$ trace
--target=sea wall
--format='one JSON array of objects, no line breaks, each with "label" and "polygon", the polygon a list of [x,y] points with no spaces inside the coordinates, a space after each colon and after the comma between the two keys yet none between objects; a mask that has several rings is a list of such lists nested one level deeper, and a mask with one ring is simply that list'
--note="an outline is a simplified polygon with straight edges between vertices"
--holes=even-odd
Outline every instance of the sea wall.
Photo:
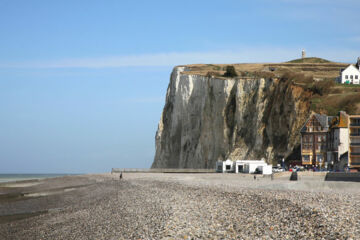
[{"label": "sea wall", "polygon": [[325,181],[347,181],[356,182],[360,182],[360,174],[359,172],[349,173],[340,172],[336,172],[334,173],[327,173],[325,177]]}]

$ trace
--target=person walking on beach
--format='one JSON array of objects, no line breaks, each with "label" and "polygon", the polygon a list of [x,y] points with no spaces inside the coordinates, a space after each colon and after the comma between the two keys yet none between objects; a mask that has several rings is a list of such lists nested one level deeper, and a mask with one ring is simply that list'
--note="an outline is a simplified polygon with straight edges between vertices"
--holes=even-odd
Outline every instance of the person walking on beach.
[{"label": "person walking on beach", "polygon": [[121,171],[119,178],[121,180],[123,176],[122,177],[122,173]]}]

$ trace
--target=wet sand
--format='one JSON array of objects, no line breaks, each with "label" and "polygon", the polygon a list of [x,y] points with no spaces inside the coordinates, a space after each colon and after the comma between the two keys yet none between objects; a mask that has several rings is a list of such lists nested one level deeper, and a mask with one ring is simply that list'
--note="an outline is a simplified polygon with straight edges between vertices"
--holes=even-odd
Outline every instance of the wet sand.
[{"label": "wet sand", "polygon": [[250,175],[224,174],[171,174],[149,173],[124,174],[124,180],[119,180],[119,174],[106,174],[71,176],[15,183],[0,184],[0,239],[237,239],[358,239],[360,232],[360,183],[338,182],[327,182],[314,178],[297,182],[289,182],[288,176],[280,177],[274,179],[259,177],[255,180]]}]

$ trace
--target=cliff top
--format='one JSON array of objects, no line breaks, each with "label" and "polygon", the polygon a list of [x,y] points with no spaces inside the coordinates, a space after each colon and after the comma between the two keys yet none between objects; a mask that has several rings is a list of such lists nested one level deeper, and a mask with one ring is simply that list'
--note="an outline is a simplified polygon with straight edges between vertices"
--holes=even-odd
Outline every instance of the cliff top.
[{"label": "cliff top", "polygon": [[181,74],[186,74],[208,76],[220,79],[229,79],[223,76],[227,66],[233,66],[239,78],[270,78],[279,78],[283,77],[306,90],[312,93],[311,100],[311,110],[320,113],[331,115],[336,115],[338,111],[343,110],[350,114],[354,114],[360,112],[360,85],[347,85],[335,83],[335,78],[339,76],[340,69],[347,67],[349,64],[333,62],[319,58],[306,58],[302,59],[297,59],[282,63],[254,63],[232,64],[200,64],[184,65],[187,69]]},{"label": "cliff top", "polygon": [[272,73],[276,76],[280,76],[287,72],[301,73],[307,75],[322,79],[334,78],[338,76],[340,69],[346,67],[348,64],[333,62],[324,59],[318,58],[306,58],[302,59],[296,59],[288,62],[280,63],[251,63],[229,64],[200,64],[184,65],[187,67],[187,71],[183,74],[189,74],[204,75],[210,74],[217,77],[221,77],[225,72],[225,68],[230,65],[234,67],[239,76],[248,76],[249,74],[256,73],[261,74]]},{"label": "cliff top", "polygon": [[331,61],[325,59],[314,57],[310,57],[308,58],[302,58],[289,61],[287,62],[290,63],[331,63]]}]

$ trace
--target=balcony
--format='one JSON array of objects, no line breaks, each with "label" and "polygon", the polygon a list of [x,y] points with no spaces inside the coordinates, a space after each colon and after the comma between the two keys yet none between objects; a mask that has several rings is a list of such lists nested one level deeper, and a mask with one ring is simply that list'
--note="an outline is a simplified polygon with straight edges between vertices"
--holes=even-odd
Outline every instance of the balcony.
[{"label": "balcony", "polygon": [[360,156],[360,152],[351,152],[351,154],[350,152],[351,156]]},{"label": "balcony", "polygon": [[352,159],[351,158],[350,163],[351,166],[356,165],[360,165],[360,160],[358,159]]},{"label": "balcony", "polygon": [[353,127],[360,127],[360,123],[351,123],[350,126]]},{"label": "balcony", "polygon": [[360,137],[360,133],[351,133],[350,136],[355,137]]},{"label": "balcony", "polygon": [[360,156],[350,156],[349,161],[350,165],[360,165]]}]

